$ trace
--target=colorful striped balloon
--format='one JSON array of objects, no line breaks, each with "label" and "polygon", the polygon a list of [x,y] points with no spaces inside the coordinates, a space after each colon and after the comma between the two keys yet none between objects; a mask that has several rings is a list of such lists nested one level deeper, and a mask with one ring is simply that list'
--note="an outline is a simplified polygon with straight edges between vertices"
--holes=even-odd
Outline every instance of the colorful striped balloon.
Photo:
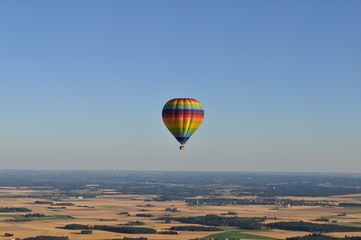
[{"label": "colorful striped balloon", "polygon": [[194,99],[188,98],[176,98],[168,101],[164,106],[162,113],[162,117],[165,124],[168,129],[173,135],[181,145],[180,149],[182,150],[184,149],[184,145],[201,124],[203,120],[204,116],[204,110],[202,104],[198,101]]}]

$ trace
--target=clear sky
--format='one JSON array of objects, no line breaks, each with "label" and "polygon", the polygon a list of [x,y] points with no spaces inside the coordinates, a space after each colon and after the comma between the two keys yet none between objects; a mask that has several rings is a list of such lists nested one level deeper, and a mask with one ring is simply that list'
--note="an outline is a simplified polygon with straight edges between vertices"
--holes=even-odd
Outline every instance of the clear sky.
[{"label": "clear sky", "polygon": [[[361,172],[361,1],[326,0],[284,1],[239,0],[133,1],[5,1],[0,2],[0,169],[101,169],[156,170],[248,171],[349,172]],[[179,145],[163,124],[161,114],[164,103],[174,97],[192,97],[202,102],[205,109],[205,121],[189,141],[185,151],[178,151]]]}]

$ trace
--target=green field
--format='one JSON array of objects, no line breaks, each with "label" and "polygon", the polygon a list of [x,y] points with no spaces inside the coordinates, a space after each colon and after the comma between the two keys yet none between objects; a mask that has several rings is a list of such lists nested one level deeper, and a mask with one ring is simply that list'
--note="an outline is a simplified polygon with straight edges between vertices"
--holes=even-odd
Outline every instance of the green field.
[{"label": "green field", "polygon": [[210,235],[205,238],[209,238],[222,239],[230,238],[247,239],[274,239],[272,238],[255,235],[247,234],[235,231],[228,231],[230,232],[225,232],[217,234]]},{"label": "green field", "polygon": [[360,227],[361,226],[361,222],[342,222],[344,223],[340,222],[339,223],[335,223],[335,224],[343,226]]}]

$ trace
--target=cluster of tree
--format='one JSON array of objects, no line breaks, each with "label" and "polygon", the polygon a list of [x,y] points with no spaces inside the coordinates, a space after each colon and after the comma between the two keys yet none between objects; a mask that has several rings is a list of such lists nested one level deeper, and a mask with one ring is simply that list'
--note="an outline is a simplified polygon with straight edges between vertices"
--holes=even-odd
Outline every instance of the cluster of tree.
[{"label": "cluster of tree", "polygon": [[182,212],[176,208],[166,208],[165,211],[174,212]]},{"label": "cluster of tree", "polygon": [[[356,194],[361,193],[361,189],[355,187],[351,188],[345,187],[335,187],[313,186],[315,187],[303,186],[297,187],[287,184],[287,187],[280,187],[274,188],[270,187],[252,188],[249,192],[248,190],[248,195],[253,196],[271,197],[282,196],[293,196],[314,197],[326,197],[336,195]],[[242,196],[246,195],[242,191],[237,195]]]},{"label": "cluster of tree", "polygon": [[81,232],[79,233],[84,234],[91,234],[94,232],[91,230],[81,230]]},{"label": "cluster of tree", "polygon": [[226,213],[221,213],[221,215],[238,215],[238,213],[236,212],[230,211]]},{"label": "cluster of tree", "polygon": [[115,226],[99,225],[90,226],[92,225],[71,224],[67,224],[69,225],[64,226],[64,229],[81,230],[99,230],[113,232],[120,233],[139,234],[153,234],[158,232],[155,229],[142,227],[119,227]]},{"label": "cluster of tree", "polygon": [[337,206],[342,207],[361,207],[361,204],[359,203],[339,203],[339,205]]},{"label": "cluster of tree", "polygon": [[299,237],[294,237],[286,238],[286,240],[361,240],[361,237],[351,237],[345,236],[345,238],[338,238],[327,236],[320,234],[314,233],[305,236]]},{"label": "cluster of tree", "polygon": [[218,198],[186,199],[185,202],[189,205],[208,205],[217,206],[238,205],[267,205],[290,206],[335,206],[334,202],[328,201],[320,201],[302,200],[284,199],[274,198],[258,197],[251,199],[238,199],[222,198]]},{"label": "cluster of tree", "polygon": [[76,205],[76,207],[90,208],[94,208],[96,207],[85,205]]},{"label": "cluster of tree", "polygon": [[137,211],[144,212],[149,212],[151,210],[147,209],[140,209]]},{"label": "cluster of tree", "polygon": [[314,220],[313,221],[329,222],[327,221],[329,221],[329,218],[322,217]]},{"label": "cluster of tree", "polygon": [[32,213],[27,214],[23,215],[23,216],[27,218],[34,217],[45,217],[45,214],[35,213],[30,214]]},{"label": "cluster of tree", "polygon": [[280,222],[270,223],[266,225],[271,228],[276,228],[286,230],[300,231],[315,232],[326,232],[324,233],[331,232],[357,232],[361,231],[361,228],[359,227],[345,226],[333,224],[319,224],[308,222],[299,221],[297,222]]},{"label": "cluster of tree", "polygon": [[131,225],[145,225],[145,223],[141,221],[136,220],[138,221],[130,221],[127,223],[122,225],[128,226]]},{"label": "cluster of tree", "polygon": [[169,230],[171,231],[161,231],[157,233],[161,234],[165,234],[174,235],[178,235],[179,233],[180,232]]},{"label": "cluster of tree", "polygon": [[37,200],[39,201],[34,201],[34,204],[53,204],[53,202],[51,201],[41,201]]},{"label": "cluster of tree", "polygon": [[174,226],[170,228],[170,230],[177,231],[223,231],[223,229],[217,227],[213,227],[197,226]]},{"label": "cluster of tree", "polygon": [[170,218],[168,216],[168,219],[175,220],[180,222],[183,223],[198,224],[212,226],[230,226],[237,227],[241,229],[256,230],[261,230],[262,224],[259,222],[264,221],[264,218],[252,218],[230,217],[226,217],[214,215],[207,215],[205,216],[188,217]]},{"label": "cluster of tree", "polygon": [[74,224],[68,224],[64,226],[64,229],[79,230],[88,229],[92,229],[94,228],[90,225]]},{"label": "cluster of tree", "polygon": [[0,212],[31,212],[32,210],[27,208],[21,207],[0,207]]},{"label": "cluster of tree", "polygon": [[137,207],[155,207],[155,205],[150,204],[147,204],[143,205],[137,205]]},{"label": "cluster of tree", "polygon": [[118,213],[118,215],[126,215],[130,216],[129,212],[122,212]]},{"label": "cluster of tree", "polygon": [[153,217],[153,215],[151,214],[136,214],[136,217]]}]

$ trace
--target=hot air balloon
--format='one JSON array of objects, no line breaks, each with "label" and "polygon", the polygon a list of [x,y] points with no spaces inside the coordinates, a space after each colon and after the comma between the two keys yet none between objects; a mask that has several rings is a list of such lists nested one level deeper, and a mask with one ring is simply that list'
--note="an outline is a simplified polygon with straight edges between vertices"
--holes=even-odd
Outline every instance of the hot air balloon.
[{"label": "hot air balloon", "polygon": [[198,101],[194,99],[190,98],[177,98],[169,100],[164,106],[162,113],[162,117],[164,123],[168,129],[181,145],[179,150],[183,150],[185,149],[184,145],[202,123],[204,116],[204,110],[202,104]]}]

